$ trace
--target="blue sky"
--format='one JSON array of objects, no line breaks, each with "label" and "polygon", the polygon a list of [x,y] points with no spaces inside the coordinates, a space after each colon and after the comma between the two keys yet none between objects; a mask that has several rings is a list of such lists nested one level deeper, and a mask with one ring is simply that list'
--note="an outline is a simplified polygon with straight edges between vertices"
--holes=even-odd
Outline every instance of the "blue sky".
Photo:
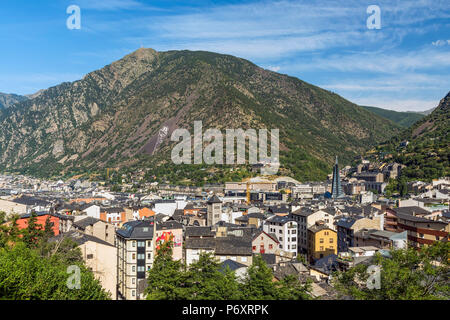
[{"label": "blue sky", "polygon": [[[293,76],[337,93],[358,104],[376,106],[394,110],[422,111],[436,106],[450,89],[450,0],[436,0],[402,1],[356,0],[334,1],[327,0],[293,1],[196,1],[160,0],[156,1],[134,0],[1,0],[0,5],[0,92],[29,94],[63,82],[81,79],[85,74],[100,68],[143,46],[162,51],[178,49],[204,50],[235,55],[249,60],[262,67]],[[81,9],[81,30],[69,30],[66,26],[67,15],[66,10],[69,5],[78,5]],[[378,5],[381,10],[381,29],[367,29],[366,20],[371,15],[366,12],[368,5]]]}]

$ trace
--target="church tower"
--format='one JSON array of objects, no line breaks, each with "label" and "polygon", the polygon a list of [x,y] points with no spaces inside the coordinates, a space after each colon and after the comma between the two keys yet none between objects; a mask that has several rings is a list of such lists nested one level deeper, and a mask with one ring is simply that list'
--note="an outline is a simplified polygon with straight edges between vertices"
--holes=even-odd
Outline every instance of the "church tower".
[{"label": "church tower", "polygon": [[208,227],[214,225],[221,220],[222,206],[222,201],[215,195],[209,199],[207,203],[207,219],[206,223]]}]

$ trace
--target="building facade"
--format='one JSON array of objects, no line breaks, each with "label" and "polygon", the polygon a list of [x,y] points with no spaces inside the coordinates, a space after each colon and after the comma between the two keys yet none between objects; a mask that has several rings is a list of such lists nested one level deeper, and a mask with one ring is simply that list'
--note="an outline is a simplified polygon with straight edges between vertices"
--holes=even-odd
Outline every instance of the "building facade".
[{"label": "building facade", "polygon": [[144,220],[140,221],[133,221],[125,223],[121,228],[116,231],[117,263],[117,293],[118,299],[133,300],[137,300],[143,298],[143,292],[139,291],[137,286],[142,287],[140,283],[146,280],[147,271],[151,269],[154,260],[155,250],[154,244],[155,226],[153,220]]}]

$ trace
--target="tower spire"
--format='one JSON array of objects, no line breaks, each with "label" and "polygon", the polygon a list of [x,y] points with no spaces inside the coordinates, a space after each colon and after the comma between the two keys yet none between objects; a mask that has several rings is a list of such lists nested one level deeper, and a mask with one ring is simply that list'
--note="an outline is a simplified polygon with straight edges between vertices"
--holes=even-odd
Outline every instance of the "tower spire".
[{"label": "tower spire", "polygon": [[333,169],[332,188],[332,198],[340,198],[344,196],[342,189],[340,178],[338,162],[338,158],[336,155],[336,159],[335,164]]}]

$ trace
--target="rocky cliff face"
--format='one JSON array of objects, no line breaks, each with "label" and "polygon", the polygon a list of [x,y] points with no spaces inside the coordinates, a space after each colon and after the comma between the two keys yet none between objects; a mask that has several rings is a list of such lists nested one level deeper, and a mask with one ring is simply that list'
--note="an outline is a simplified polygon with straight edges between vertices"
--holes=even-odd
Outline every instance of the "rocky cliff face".
[{"label": "rocky cliff face", "polygon": [[10,107],[15,104],[19,102],[24,101],[28,99],[27,97],[13,94],[10,94],[0,93],[0,111],[1,113],[1,109],[5,109]]},{"label": "rocky cliff face", "polygon": [[[19,103],[13,108],[6,109],[0,117],[0,169],[42,175],[50,175],[83,169],[100,170],[107,167],[142,166],[149,168],[156,164],[170,160],[170,150],[174,143],[169,143],[168,137],[175,128],[183,127],[191,130],[195,120],[202,120],[204,130],[212,127],[222,130],[229,128],[280,128],[281,164],[287,172],[300,179],[313,179],[323,178],[337,154],[345,162],[368,147],[387,139],[398,132],[398,128],[390,122],[330,92],[314,86],[295,78],[262,69],[248,61],[231,56],[205,52],[178,51],[160,52],[150,49],[140,49],[100,70],[88,74],[81,80],[49,88],[33,98]],[[170,132],[161,140],[160,130],[165,127]]]}]

